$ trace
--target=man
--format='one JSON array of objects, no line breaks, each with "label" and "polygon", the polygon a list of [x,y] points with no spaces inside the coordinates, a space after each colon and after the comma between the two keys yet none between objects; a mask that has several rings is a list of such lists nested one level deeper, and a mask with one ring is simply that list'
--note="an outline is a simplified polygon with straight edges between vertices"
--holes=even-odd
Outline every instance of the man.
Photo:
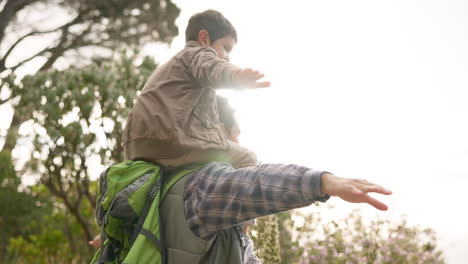
[{"label": "man", "polygon": [[[267,164],[238,169],[233,168],[230,164],[222,162],[212,162],[205,164],[192,164],[198,169],[186,175],[173,186],[161,204],[161,217],[168,263],[246,263],[250,260],[255,261],[255,255],[243,252],[249,247],[240,225],[255,218],[309,205],[315,201],[326,202],[330,196],[337,196],[348,202],[369,204],[380,210],[387,210],[386,205],[368,195],[368,193],[374,192],[388,195],[392,192],[380,186],[364,180],[341,178],[327,172],[319,171],[297,165]],[[240,130],[234,117],[234,112],[225,99],[218,98],[218,109],[225,136],[234,142],[238,141]],[[189,167],[168,170],[169,175]],[[100,245],[99,239],[95,239],[91,244]]]}]

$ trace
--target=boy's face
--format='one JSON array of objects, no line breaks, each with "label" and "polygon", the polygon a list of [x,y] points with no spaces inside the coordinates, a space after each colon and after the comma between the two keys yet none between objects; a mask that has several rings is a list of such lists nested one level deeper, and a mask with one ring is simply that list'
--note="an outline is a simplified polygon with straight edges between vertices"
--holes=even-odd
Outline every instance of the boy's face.
[{"label": "boy's face", "polygon": [[225,128],[223,123],[223,130],[224,134],[228,140],[232,141],[239,144],[239,137],[241,132],[239,127],[236,121],[232,127],[232,128],[228,130],[226,127]]},{"label": "boy's face", "polygon": [[228,139],[236,143],[239,143],[239,137],[241,132],[239,127],[237,123],[235,123],[232,128],[231,128],[229,132]]},{"label": "boy's face", "polygon": [[210,47],[216,50],[217,53],[219,58],[224,60],[229,61],[229,55],[236,43],[233,37],[229,35],[225,36],[225,37],[218,39],[211,44]]},{"label": "boy's face", "polygon": [[214,49],[217,53],[219,58],[224,60],[229,61],[229,55],[236,43],[235,39],[230,35],[228,35],[222,38],[218,39],[212,43],[211,43],[210,39],[209,34],[206,30],[201,30],[198,34],[197,39],[198,43],[205,47],[208,46]]}]

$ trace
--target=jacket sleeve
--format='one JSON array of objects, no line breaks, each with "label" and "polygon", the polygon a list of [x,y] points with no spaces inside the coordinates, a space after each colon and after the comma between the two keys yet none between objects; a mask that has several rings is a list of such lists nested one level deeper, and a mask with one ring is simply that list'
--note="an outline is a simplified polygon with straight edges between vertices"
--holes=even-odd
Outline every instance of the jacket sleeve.
[{"label": "jacket sleeve", "polygon": [[330,197],[320,192],[321,176],[323,172],[296,165],[270,164],[264,164],[253,167],[234,169],[229,163],[211,162],[202,169],[189,175],[185,188],[184,197],[184,207],[187,220],[190,227],[194,234],[203,239],[208,239],[215,233],[240,223],[262,216],[307,206],[316,201],[325,202]]},{"label": "jacket sleeve", "polygon": [[235,70],[239,69],[238,67],[228,62],[217,57],[216,53],[213,49],[209,48],[200,48],[193,56],[190,61],[188,67],[194,78],[199,85],[204,88],[228,88],[233,85],[232,75]]}]

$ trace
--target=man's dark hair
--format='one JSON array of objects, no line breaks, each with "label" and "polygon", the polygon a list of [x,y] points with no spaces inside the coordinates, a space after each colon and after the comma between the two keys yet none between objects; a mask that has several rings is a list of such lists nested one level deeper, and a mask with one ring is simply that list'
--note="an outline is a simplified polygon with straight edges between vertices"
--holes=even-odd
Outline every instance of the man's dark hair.
[{"label": "man's dark hair", "polygon": [[212,44],[218,39],[222,38],[229,35],[233,37],[236,43],[237,41],[237,33],[231,22],[224,17],[220,12],[211,9],[194,15],[189,19],[185,34],[187,42],[191,40],[197,41],[198,33],[202,30],[206,30],[209,35],[211,43]]},{"label": "man's dark hair", "polygon": [[221,122],[227,130],[231,130],[233,126],[237,123],[235,117],[234,113],[235,113],[234,109],[231,106],[226,98],[219,96],[217,96],[217,106],[220,119]]}]

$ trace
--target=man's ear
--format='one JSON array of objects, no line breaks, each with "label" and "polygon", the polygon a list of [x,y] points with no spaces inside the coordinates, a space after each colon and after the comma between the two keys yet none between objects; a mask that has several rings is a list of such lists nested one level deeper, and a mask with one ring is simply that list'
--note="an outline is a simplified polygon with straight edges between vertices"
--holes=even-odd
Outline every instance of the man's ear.
[{"label": "man's ear", "polygon": [[211,46],[211,43],[209,33],[208,34],[207,30],[202,30],[198,32],[197,40],[201,45],[205,47],[207,46]]}]

